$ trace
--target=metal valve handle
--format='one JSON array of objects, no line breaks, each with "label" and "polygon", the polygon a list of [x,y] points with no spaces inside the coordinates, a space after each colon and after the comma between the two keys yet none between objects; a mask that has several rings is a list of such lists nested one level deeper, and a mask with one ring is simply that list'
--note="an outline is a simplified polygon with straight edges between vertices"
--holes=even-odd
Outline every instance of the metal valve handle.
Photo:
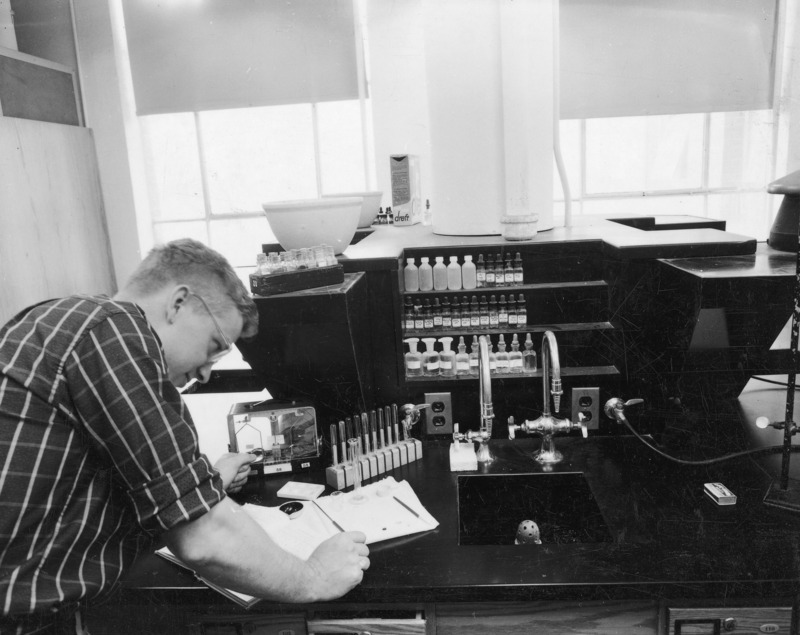
[{"label": "metal valve handle", "polygon": [[426,408],[430,408],[432,404],[417,404],[417,405],[408,403],[401,406],[399,410],[404,422],[407,422],[407,426],[412,426],[418,422],[421,415],[421,411]]},{"label": "metal valve handle", "polygon": [[519,426],[514,424],[514,417],[509,415],[508,420],[508,437],[510,440],[514,440],[516,431],[519,430]]}]

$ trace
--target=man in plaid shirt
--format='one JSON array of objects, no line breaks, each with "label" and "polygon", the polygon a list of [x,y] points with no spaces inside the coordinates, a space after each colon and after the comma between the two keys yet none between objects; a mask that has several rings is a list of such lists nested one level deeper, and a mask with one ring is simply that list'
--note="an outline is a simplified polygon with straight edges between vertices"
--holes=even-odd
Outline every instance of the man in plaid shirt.
[{"label": "man in plaid shirt", "polygon": [[252,595],[284,601],[312,602],[341,596],[360,582],[369,561],[363,533],[342,533],[324,543],[304,562],[278,548],[225,494],[242,486],[252,456],[228,453],[213,467],[199,449],[195,427],[177,389],[193,380],[207,382],[213,363],[228,352],[239,337],[252,337],[257,329],[257,310],[246,289],[223,256],[195,241],[182,239],[154,249],[115,298],[78,296],[44,302],[22,311],[0,330],[0,634],[76,632],[76,603],[110,591],[142,550],[153,545],[142,537],[161,538],[174,553],[203,576],[223,586]]}]

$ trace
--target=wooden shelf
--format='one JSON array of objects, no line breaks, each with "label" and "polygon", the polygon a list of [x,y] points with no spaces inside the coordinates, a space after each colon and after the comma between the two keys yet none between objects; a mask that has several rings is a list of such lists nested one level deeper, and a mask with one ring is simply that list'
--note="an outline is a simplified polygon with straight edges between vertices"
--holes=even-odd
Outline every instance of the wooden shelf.
[{"label": "wooden shelf", "polygon": [[[612,376],[619,375],[619,370],[613,365],[601,366],[561,367],[561,379],[568,377],[599,376]],[[478,375],[461,376],[425,376],[405,377],[406,382],[411,383],[437,383],[478,381]],[[533,378],[542,378],[542,372],[541,368],[533,373],[514,374],[508,373],[504,374],[492,373],[491,376],[492,380],[521,380]]]},{"label": "wooden shelf", "polygon": [[502,294],[523,292],[574,289],[604,288],[608,287],[606,280],[588,280],[586,281],[575,281],[532,283],[519,285],[505,286],[482,287],[473,289],[449,290],[411,291],[401,290],[401,295],[406,296],[433,296],[446,294],[465,295],[484,295],[502,293]]},{"label": "wooden shelf", "polygon": [[412,330],[403,332],[403,338],[415,337],[419,338],[426,337],[457,337],[462,336],[467,337],[484,334],[491,335],[497,334],[530,333],[543,333],[548,330],[555,333],[564,332],[576,332],[613,330],[617,328],[610,322],[581,322],[580,323],[542,324],[526,325],[522,327],[513,326],[498,328],[475,328],[455,330]]}]

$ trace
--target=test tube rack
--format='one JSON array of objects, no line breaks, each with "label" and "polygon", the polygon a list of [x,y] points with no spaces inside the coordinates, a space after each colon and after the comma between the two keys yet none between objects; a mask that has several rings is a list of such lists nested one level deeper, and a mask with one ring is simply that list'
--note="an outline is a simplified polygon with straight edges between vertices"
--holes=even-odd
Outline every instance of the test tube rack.
[{"label": "test tube rack", "polygon": [[354,467],[347,454],[347,438],[361,438],[362,452],[359,463],[362,481],[376,477],[418,460],[422,458],[422,443],[409,435],[405,426],[400,429],[397,406],[394,404],[341,420],[337,426],[331,425],[331,443],[333,463],[326,468],[326,482],[332,489],[341,490],[354,485]]}]

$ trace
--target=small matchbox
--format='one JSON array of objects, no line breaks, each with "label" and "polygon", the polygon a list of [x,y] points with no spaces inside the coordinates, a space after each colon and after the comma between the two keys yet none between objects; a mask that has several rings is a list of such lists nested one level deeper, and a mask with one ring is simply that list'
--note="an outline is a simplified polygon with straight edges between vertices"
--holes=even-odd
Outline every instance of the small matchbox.
[{"label": "small matchbox", "polygon": [[735,505],[737,500],[737,496],[724,485],[718,482],[712,483],[704,483],[704,493],[714,502],[718,505]]}]

